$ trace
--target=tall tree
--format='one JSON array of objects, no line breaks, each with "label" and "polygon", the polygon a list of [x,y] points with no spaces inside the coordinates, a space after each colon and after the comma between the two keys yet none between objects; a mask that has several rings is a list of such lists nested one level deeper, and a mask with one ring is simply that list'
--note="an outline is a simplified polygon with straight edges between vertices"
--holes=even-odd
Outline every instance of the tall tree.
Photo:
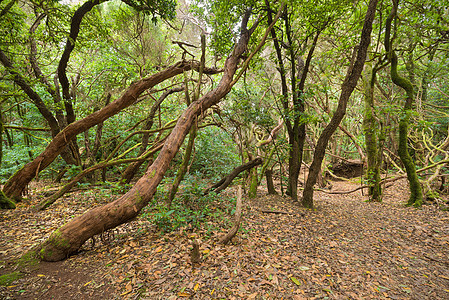
[{"label": "tall tree", "polygon": [[[321,34],[329,24],[333,22],[338,14],[347,3],[343,1],[325,1],[321,3],[317,3],[298,1],[290,1],[282,16],[283,21],[282,30],[272,29],[271,34],[280,78],[281,92],[282,113],[288,133],[289,149],[289,160],[287,194],[295,200],[298,200],[298,179],[303,158],[304,143],[306,136],[305,94],[306,83],[314,54]],[[265,0],[268,11],[268,23],[271,19],[270,2]],[[301,57],[307,50],[306,61]]]},{"label": "tall tree", "polygon": [[376,10],[378,0],[370,0],[365,17],[360,40],[355,61],[351,65],[343,84],[337,108],[329,123],[322,132],[317,142],[312,162],[309,170],[309,174],[304,189],[302,203],[305,207],[313,208],[313,194],[314,188],[318,175],[321,170],[321,166],[329,140],[339,125],[345,114],[348,101],[352,93],[355,88],[360,77],[365,63],[367,51],[370,44],[373,20],[374,21]]},{"label": "tall tree", "polygon": [[[397,16],[397,12],[399,0],[393,0],[393,4],[392,9],[386,21],[384,45],[390,62],[390,72],[391,78],[394,84],[402,88],[406,93],[406,98],[399,124],[399,143],[398,154],[406,170],[410,189],[410,196],[408,201],[408,205],[413,205],[418,207],[422,205],[423,198],[421,185],[415,169],[415,164],[408,150],[408,129],[411,115],[413,111],[414,91],[413,85],[410,80],[398,74],[398,57],[393,47],[392,42],[395,34],[391,35],[392,31],[392,24]],[[397,30],[396,26],[393,30]]]},{"label": "tall tree", "polygon": [[373,68],[370,63],[365,66],[364,91],[364,103],[365,101],[363,124],[363,130],[365,138],[365,142],[367,155],[367,167],[366,174],[368,185],[368,191],[369,201],[382,202],[382,193],[380,173],[380,169],[382,161],[383,133],[380,125],[381,125],[376,116],[374,98],[374,90],[376,78],[376,74],[379,69],[378,63]]}]

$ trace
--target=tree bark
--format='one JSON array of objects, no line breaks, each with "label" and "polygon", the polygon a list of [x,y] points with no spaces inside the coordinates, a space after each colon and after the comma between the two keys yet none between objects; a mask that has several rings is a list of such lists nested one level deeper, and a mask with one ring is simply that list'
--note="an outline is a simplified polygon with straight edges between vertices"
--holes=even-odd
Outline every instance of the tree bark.
[{"label": "tree bark", "polygon": [[212,191],[216,193],[218,193],[227,188],[231,183],[235,177],[239,175],[243,171],[251,169],[256,166],[261,164],[263,159],[259,157],[239,166],[233,169],[230,173],[215,184],[213,185],[204,192],[205,195]]},{"label": "tree bark", "polygon": [[85,15],[93,9],[97,5],[106,0],[88,0],[81,6],[77,9],[71,19],[69,35],[66,42],[65,47],[60,60],[57,71],[58,75],[58,78],[62,88],[62,93],[64,101],[66,112],[66,118],[67,124],[73,123],[75,120],[75,115],[73,110],[72,101],[72,96],[70,92],[70,87],[66,72],[67,67],[70,57],[71,53],[75,47],[76,40],[78,36],[80,30],[80,26],[83,19]]},{"label": "tree bark", "polygon": [[194,146],[196,135],[197,137],[197,125],[194,123],[190,130],[189,137],[183,161],[182,162],[180,168],[179,168],[174,181],[169,192],[167,199],[168,208],[170,209],[173,200],[178,190],[179,186],[187,172],[188,167],[192,154]]},{"label": "tree bark", "polygon": [[297,90],[297,95],[294,99],[295,115],[292,132],[289,132],[289,139],[291,146],[289,160],[289,177],[287,194],[291,196],[293,200],[298,201],[298,180],[303,158],[303,151],[306,134],[306,125],[303,120],[305,108],[304,101],[304,91],[305,83],[313,54],[316,47],[319,36],[321,32],[324,28],[317,30],[311,48],[308,53],[303,69],[301,73],[301,78]]},{"label": "tree bark", "polygon": [[369,201],[382,202],[382,191],[380,181],[380,161],[377,160],[382,157],[379,153],[383,151],[378,149],[378,139],[377,137],[379,133],[378,124],[375,119],[374,110],[374,84],[377,69],[366,66],[366,74],[364,90],[364,100],[365,104],[363,124],[363,131],[365,136],[365,140],[367,156],[367,167],[366,176],[367,180]]},{"label": "tree bark", "polygon": [[[46,261],[58,261],[64,259],[78,250],[86,240],[95,235],[124,223],[136,217],[142,208],[146,206],[150,201],[169,166],[170,162],[179,150],[195,119],[204,111],[220,101],[231,89],[232,85],[240,78],[244,69],[234,78],[241,57],[246,51],[250,36],[258,22],[248,31],[247,27],[250,11],[243,16],[240,38],[232,53],[226,60],[223,76],[217,86],[187,108],[181,116],[172,132],[167,139],[160,153],[154,162],[148,169],[145,175],[135,184],[133,188],[120,198],[104,206],[95,208],[76,218],[52,233],[46,241],[34,249],[39,258]],[[254,54],[252,53],[244,63],[245,69]],[[266,34],[256,49],[261,48],[266,39]],[[268,29],[272,29],[273,23]]]},{"label": "tree bark", "polygon": [[312,163],[309,170],[309,174],[304,189],[302,203],[306,208],[313,208],[313,196],[314,186],[321,169],[321,164],[324,157],[326,148],[329,140],[337,128],[345,114],[348,100],[356,86],[361,74],[363,67],[365,63],[367,50],[370,43],[370,39],[372,30],[372,24],[374,19],[378,0],[370,0],[365,18],[361,36],[361,39],[357,53],[357,57],[354,63],[351,67],[342,86],[342,89],[337,108],[330,122],[325,128],[319,138],[315,150]]},{"label": "tree bark", "polygon": [[[279,40],[274,29],[271,32],[277,58],[277,62],[279,66],[278,70],[281,78],[282,102],[284,113],[285,122],[288,134],[290,147],[289,152],[288,184],[287,189],[287,194],[295,200],[298,200],[298,190],[297,188],[302,159],[306,129],[303,119],[304,109],[303,92],[310,64],[317,42],[319,35],[324,28],[318,28],[316,33],[310,50],[309,50],[305,65],[303,61],[299,60],[301,62],[298,66],[298,70],[296,70],[296,52],[293,48],[292,34],[290,22],[286,8],[284,14],[286,32],[286,36],[288,41],[291,66],[291,83],[293,111],[294,117],[291,117],[289,102],[289,94],[286,77],[286,69],[283,61],[282,52]],[[296,71],[302,77],[297,85]],[[268,22],[271,22],[271,15],[269,11],[268,16]],[[269,9],[269,1],[265,0],[265,4]],[[293,119],[293,124],[290,120]]]},{"label": "tree bark", "polygon": [[274,195],[278,194],[274,186],[273,179],[273,175],[272,177],[273,172],[271,169],[267,169],[265,172],[265,175],[267,184],[268,194],[270,195]]},{"label": "tree bark", "polygon": [[237,233],[239,229],[242,217],[242,188],[240,185],[238,188],[237,195],[236,208],[234,216],[234,225],[230,231],[224,236],[222,238],[221,237],[219,242],[225,245],[229,243],[231,240]]},{"label": "tree bark", "polygon": [[[193,68],[197,69],[199,65],[197,62],[181,61],[151,76],[133,83],[125,92],[122,96],[103,108],[78,121],[71,123],[55,136],[43,152],[32,161],[28,163],[13,175],[6,183],[3,190],[6,196],[14,200],[20,200],[22,192],[31,180],[47,167],[76,135],[102,122],[121,111],[123,109],[131,105],[137,100],[139,95],[146,90],[162,82],[167,79],[182,73]],[[207,69],[206,71],[211,74],[219,73],[222,70],[214,69]]]},{"label": "tree bark", "polygon": [[408,182],[409,182],[410,196],[407,205],[412,205],[416,207],[421,207],[423,200],[422,188],[417,175],[414,162],[408,150],[407,142],[408,140],[408,128],[410,116],[412,113],[414,94],[412,83],[407,79],[399,75],[397,70],[398,58],[393,48],[390,40],[392,21],[396,17],[399,0],[393,0],[393,7],[386,21],[385,46],[386,51],[390,60],[390,72],[393,83],[406,91],[406,99],[400,119],[399,124],[399,141],[398,154],[406,170]]},{"label": "tree bark", "polygon": [[254,167],[249,171],[250,185],[248,193],[249,198],[252,199],[257,197],[258,180],[258,176],[257,167]]}]

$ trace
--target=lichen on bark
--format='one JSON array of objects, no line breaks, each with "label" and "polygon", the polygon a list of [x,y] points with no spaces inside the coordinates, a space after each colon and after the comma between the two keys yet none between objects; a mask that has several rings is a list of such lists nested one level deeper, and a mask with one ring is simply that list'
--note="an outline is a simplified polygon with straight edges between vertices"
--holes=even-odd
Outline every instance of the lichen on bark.
[{"label": "lichen on bark", "polygon": [[368,190],[369,201],[380,202],[382,201],[382,191],[380,181],[380,167],[381,155],[379,155],[379,149],[378,144],[381,139],[377,137],[381,133],[377,130],[378,126],[378,122],[376,122],[374,111],[374,87],[376,68],[373,69],[368,63],[365,70],[364,91],[364,98],[365,104],[363,126],[363,131],[365,136],[365,140],[367,156],[367,168],[366,175]]},{"label": "lichen on bark", "polygon": [[0,190],[0,208],[3,209],[15,209],[16,207],[15,203],[5,195],[3,191]]}]

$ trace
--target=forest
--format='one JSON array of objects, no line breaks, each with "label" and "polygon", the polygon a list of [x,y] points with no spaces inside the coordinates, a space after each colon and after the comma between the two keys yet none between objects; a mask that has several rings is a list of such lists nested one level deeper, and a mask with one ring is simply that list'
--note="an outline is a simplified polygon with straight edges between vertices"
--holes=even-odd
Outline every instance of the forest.
[{"label": "forest", "polygon": [[7,299],[449,299],[449,35],[449,6],[442,0],[205,0],[49,0],[0,0],[0,235],[0,297]]}]

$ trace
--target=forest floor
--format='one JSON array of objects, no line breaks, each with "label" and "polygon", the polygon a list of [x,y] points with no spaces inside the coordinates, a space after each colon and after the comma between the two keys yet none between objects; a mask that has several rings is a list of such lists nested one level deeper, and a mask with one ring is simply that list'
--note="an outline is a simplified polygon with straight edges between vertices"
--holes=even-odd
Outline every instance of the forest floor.
[{"label": "forest floor", "polygon": [[[259,198],[251,200],[245,198],[241,230],[230,244],[225,246],[215,243],[215,237],[230,228],[222,228],[221,221],[210,220],[207,225],[216,230],[210,239],[206,237],[209,232],[204,228],[197,231],[184,227],[163,235],[148,219],[139,218],[96,239],[96,243],[87,242],[80,253],[61,262],[40,264],[25,268],[15,266],[14,261],[35,244],[45,240],[53,230],[88,208],[110,201],[93,190],[71,193],[44,212],[34,213],[28,212],[29,205],[19,205],[18,209],[0,212],[0,275],[21,272],[18,279],[0,287],[0,299],[282,299],[449,299],[449,212],[438,210],[433,204],[417,209],[403,206],[408,194],[406,181],[399,181],[386,190],[383,203],[368,203],[360,191],[349,194],[337,194],[315,193],[316,210],[307,210],[281,196],[265,196],[261,188]],[[194,266],[190,263],[191,238],[200,240],[201,263]],[[354,182],[333,182],[333,191],[351,190],[360,185]],[[37,186],[30,190],[30,205],[37,203],[41,187]],[[220,197],[230,197],[235,191],[231,189]]]}]

